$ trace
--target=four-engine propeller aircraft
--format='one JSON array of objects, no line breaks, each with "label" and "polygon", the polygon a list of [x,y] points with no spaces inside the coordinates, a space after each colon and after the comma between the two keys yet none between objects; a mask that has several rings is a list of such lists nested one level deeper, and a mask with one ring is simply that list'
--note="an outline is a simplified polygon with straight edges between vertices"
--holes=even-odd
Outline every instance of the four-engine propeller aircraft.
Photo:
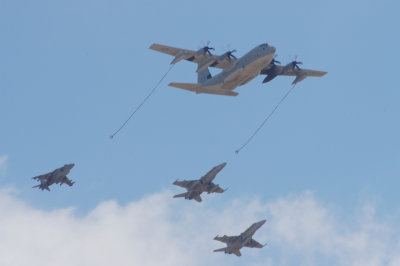
[{"label": "four-engine propeller aircraft", "polygon": [[[320,77],[328,72],[314,70],[302,69],[297,65],[302,63],[294,61],[284,66],[275,65],[278,61],[274,61],[275,48],[267,43],[264,43],[251,50],[240,58],[237,58],[232,54],[235,50],[227,52],[220,56],[212,55],[210,51],[215,49],[211,47],[206,46],[196,51],[171,47],[159,44],[152,44],[149,48],[175,57],[170,64],[174,64],[182,60],[186,60],[197,63],[198,83],[170,83],[169,86],[183,89],[199,93],[203,93],[235,96],[239,94],[233,90],[237,87],[245,84],[260,74],[268,75],[264,82],[268,81],[279,75],[296,76],[293,85],[303,80],[308,76]],[[212,77],[209,71],[208,67],[222,68],[222,72]]]},{"label": "four-engine propeller aircraft", "polygon": [[227,247],[214,250],[214,252],[224,252],[228,254],[234,254],[237,256],[241,256],[240,248],[244,247],[257,248],[261,248],[265,246],[261,244],[252,238],[254,234],[267,220],[263,220],[253,224],[246,230],[238,236],[227,236],[225,235],[221,237],[217,236],[213,239],[227,244]]},{"label": "four-engine propeller aircraft", "polygon": [[42,190],[46,189],[46,190],[50,191],[49,186],[53,184],[61,184],[59,185],[66,184],[72,186],[75,182],[71,181],[67,176],[72,168],[74,167],[74,166],[73,162],[72,164],[67,164],[49,173],[31,178],[41,182],[40,183],[39,185],[33,187],[33,188],[38,187]]},{"label": "four-engine propeller aircraft", "polygon": [[187,189],[187,192],[180,194],[174,196],[174,198],[180,197],[184,197],[186,199],[194,199],[198,202],[202,201],[200,194],[203,192],[207,192],[208,194],[216,192],[217,193],[222,193],[227,190],[221,188],[217,185],[212,182],[218,173],[224,168],[227,163],[223,163],[214,167],[206,174],[198,180],[188,180],[180,181],[176,180],[173,184]]}]

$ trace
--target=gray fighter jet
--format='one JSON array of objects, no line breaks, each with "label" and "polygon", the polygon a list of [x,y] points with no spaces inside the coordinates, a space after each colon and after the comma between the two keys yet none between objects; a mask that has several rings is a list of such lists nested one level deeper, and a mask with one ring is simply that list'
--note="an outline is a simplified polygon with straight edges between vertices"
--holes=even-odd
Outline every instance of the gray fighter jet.
[{"label": "gray fighter jet", "polygon": [[46,189],[46,190],[50,191],[49,186],[53,184],[61,184],[59,185],[66,184],[70,186],[71,186],[76,182],[74,182],[69,179],[68,179],[67,175],[74,166],[73,162],[72,164],[67,164],[49,173],[42,175],[37,176],[32,178],[32,179],[36,179],[37,181],[41,181],[39,185],[33,187],[33,188],[37,187],[42,190]]},{"label": "gray fighter jet", "polygon": [[227,247],[214,250],[214,252],[222,252],[222,251],[228,254],[234,254],[237,256],[241,256],[240,248],[244,247],[257,248],[261,248],[265,246],[259,243],[252,238],[252,237],[257,230],[267,221],[263,220],[261,221],[253,224],[245,231],[238,236],[227,236],[225,235],[221,237],[217,236],[213,239],[227,244]]},{"label": "gray fighter jet", "polygon": [[187,192],[180,194],[174,196],[174,198],[180,197],[184,197],[186,199],[194,199],[199,202],[203,201],[200,195],[202,192],[206,192],[209,194],[214,192],[218,193],[222,193],[227,190],[221,188],[217,185],[212,182],[218,173],[224,168],[227,163],[223,163],[214,167],[206,174],[198,180],[188,180],[180,181],[176,180],[173,184],[187,189]]}]

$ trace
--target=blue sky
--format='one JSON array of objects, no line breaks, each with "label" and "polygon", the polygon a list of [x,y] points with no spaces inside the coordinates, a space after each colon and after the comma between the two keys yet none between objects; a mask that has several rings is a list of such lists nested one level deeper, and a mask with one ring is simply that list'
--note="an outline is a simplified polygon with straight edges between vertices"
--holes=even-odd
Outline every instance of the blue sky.
[{"label": "blue sky", "polygon": [[[288,198],[294,200],[311,190],[313,200],[328,210],[335,219],[355,229],[366,205],[374,207],[374,219],[395,228],[400,225],[398,204],[399,200],[400,146],[399,104],[400,92],[396,86],[400,39],[397,33],[399,3],[395,1],[245,1],[142,1],[0,1],[0,93],[0,187],[13,190],[12,201],[26,203],[32,210],[46,213],[74,206],[73,217],[85,217],[103,203],[113,199],[124,207],[136,202],[146,202],[147,197],[159,193],[169,196],[181,190],[170,184],[176,179],[198,178],[218,163],[229,162],[215,181],[229,190],[224,194],[206,198],[200,208],[195,203],[170,199],[177,208],[220,211],[236,201],[269,203]],[[290,87],[293,78],[281,77],[262,85],[262,76],[237,89],[238,97],[198,95],[166,86],[170,82],[196,82],[196,65],[186,61],[177,64],[151,98],[113,141],[108,138],[129,115],[168,69],[172,57],[147,49],[154,42],[195,50],[201,48],[208,40],[220,55],[228,49],[237,49],[236,56],[241,56],[258,44],[267,42],[276,47],[279,61],[287,63],[297,56],[305,68],[329,71],[323,78],[308,78],[299,84],[266,125],[246,148],[237,155],[233,152],[243,143]],[[51,192],[30,189],[35,183],[30,178],[72,162],[76,165],[69,175],[77,183],[72,187],[54,187]],[[275,252],[257,250],[253,259],[273,258],[271,263],[285,264]],[[317,252],[316,262],[332,262],[331,258]],[[270,218],[266,212],[242,220]],[[248,225],[237,222],[238,233]],[[229,265],[238,262],[229,257]]]}]

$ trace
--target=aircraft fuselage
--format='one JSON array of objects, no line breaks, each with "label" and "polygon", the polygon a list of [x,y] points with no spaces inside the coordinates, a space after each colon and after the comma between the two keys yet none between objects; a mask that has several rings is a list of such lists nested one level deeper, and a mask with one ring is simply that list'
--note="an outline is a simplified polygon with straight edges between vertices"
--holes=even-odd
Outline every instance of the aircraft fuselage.
[{"label": "aircraft fuselage", "polygon": [[275,47],[265,43],[258,46],[254,48],[243,56],[237,60],[236,64],[232,67],[221,72],[210,79],[201,84],[205,88],[215,89],[232,90],[239,86],[243,85],[247,83],[254,78],[260,74],[261,70],[267,66],[272,60],[275,52]]}]

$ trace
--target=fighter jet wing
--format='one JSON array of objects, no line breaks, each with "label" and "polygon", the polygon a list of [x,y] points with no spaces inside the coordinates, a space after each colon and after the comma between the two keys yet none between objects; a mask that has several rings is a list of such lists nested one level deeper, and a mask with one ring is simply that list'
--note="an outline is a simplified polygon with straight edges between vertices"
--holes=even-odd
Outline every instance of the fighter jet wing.
[{"label": "fighter jet wing", "polygon": [[46,173],[48,174],[41,175],[34,177],[31,178],[34,179],[35,179],[39,181],[45,181],[49,178],[51,173]]},{"label": "fighter jet wing", "polygon": [[[177,59],[179,58],[184,59],[188,61],[194,62],[199,64],[205,61],[208,61],[208,66],[223,69],[227,69],[234,65],[237,59],[233,58],[226,60],[224,55],[219,56],[217,55],[211,55],[207,53],[203,55],[196,55],[196,51],[185,49],[168,46],[160,44],[151,44],[150,49],[163,53],[173,56]],[[175,59],[171,62],[175,64]],[[208,57],[208,60],[204,60],[207,59]],[[176,60],[179,61],[181,60]]]},{"label": "fighter jet wing", "polygon": [[213,183],[212,183],[208,186],[207,191],[207,193],[222,193],[226,191],[220,187],[220,186]]},{"label": "fighter jet wing", "polygon": [[233,253],[234,254],[239,257],[241,256],[241,254],[240,250],[237,250],[233,251]]},{"label": "fighter jet wing", "polygon": [[261,248],[264,246],[255,240],[253,239],[251,239],[251,240],[247,242],[244,246],[246,247],[255,248]]},{"label": "fighter jet wing", "polygon": [[225,235],[221,237],[219,236],[217,236],[213,239],[227,244],[230,243],[235,242],[239,236],[227,236]]},{"label": "fighter jet wing", "polygon": [[192,180],[186,181],[188,180],[180,181],[176,180],[173,184],[184,188],[191,187],[196,181],[197,180]]},{"label": "fighter jet wing", "polygon": [[69,186],[72,186],[75,182],[71,180],[67,177],[62,178],[61,180],[57,180],[56,184],[61,184],[59,185],[66,184]]}]

